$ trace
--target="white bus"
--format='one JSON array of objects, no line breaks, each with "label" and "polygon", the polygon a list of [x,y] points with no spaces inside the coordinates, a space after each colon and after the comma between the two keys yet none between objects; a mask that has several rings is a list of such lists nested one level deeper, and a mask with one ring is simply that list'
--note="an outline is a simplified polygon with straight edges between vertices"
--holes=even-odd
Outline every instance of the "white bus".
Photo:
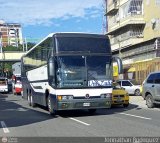
[{"label": "white bus", "polygon": [[119,69],[119,73],[123,72],[122,71],[122,61],[118,58],[112,57],[111,49],[109,39],[104,35],[95,34],[71,33],[54,33],[50,34],[44,39],[27,52],[22,58],[22,71],[21,75],[22,77],[23,97],[26,98],[31,106],[35,106],[35,104],[39,104],[48,107],[49,112],[54,115],[58,110],[67,110],[84,109],[88,109],[91,113],[95,112],[98,108],[111,108],[112,84],[112,62],[115,61],[118,63]]}]

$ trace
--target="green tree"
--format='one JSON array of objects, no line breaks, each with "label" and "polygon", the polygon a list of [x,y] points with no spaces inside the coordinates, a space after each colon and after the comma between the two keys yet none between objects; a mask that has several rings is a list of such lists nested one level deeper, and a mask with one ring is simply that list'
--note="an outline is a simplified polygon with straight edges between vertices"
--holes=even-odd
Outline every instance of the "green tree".
[{"label": "green tree", "polygon": [[[26,46],[25,44],[23,49],[23,45],[19,44],[18,47],[13,46],[9,46],[3,47],[3,51],[23,51],[24,50],[25,51],[26,50],[25,46]],[[28,42],[27,44],[27,48],[28,50],[32,48],[35,44],[35,43]]]}]

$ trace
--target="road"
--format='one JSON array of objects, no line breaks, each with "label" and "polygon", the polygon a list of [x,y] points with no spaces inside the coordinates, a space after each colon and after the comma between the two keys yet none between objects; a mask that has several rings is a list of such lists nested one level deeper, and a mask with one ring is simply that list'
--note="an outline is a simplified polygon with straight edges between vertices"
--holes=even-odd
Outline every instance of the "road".
[{"label": "road", "polygon": [[87,111],[81,110],[83,111],[73,111],[59,112],[57,116],[53,117],[49,115],[48,111],[41,107],[33,108],[29,106],[27,101],[23,99],[19,96],[17,96],[10,94],[0,94],[0,137],[84,137],[130,137],[160,137],[160,109],[153,109],[151,110],[147,108],[140,107],[136,105],[132,102],[128,108],[124,108],[120,106],[109,109],[102,109],[98,110],[94,115],[90,115]]}]

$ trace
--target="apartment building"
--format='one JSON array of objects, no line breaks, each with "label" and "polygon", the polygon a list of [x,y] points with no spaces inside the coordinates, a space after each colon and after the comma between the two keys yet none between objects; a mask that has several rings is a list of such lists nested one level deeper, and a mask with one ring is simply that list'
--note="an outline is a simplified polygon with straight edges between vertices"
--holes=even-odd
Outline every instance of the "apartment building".
[{"label": "apartment building", "polygon": [[[160,64],[159,60],[160,54],[160,0],[106,0],[106,12],[108,29],[107,34],[110,37],[112,50],[113,55],[118,56],[122,58],[124,66],[124,74],[120,78],[129,79],[135,79],[141,83],[150,72],[153,71],[160,70]],[[119,78],[117,73],[114,73],[115,78]],[[116,66],[113,67],[116,69]]]},{"label": "apartment building", "polygon": [[7,45],[11,45],[17,47],[18,47],[18,44],[22,44],[23,43],[22,36],[22,31],[21,26],[20,24],[10,23],[6,23],[2,20],[0,20],[0,43],[2,47],[6,47]]}]

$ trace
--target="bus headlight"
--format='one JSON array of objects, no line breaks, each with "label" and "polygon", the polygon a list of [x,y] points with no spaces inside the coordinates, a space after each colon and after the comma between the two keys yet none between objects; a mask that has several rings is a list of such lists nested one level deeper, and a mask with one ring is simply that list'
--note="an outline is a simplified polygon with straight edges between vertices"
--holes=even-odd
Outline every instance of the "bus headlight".
[{"label": "bus headlight", "polygon": [[67,100],[67,96],[62,96],[62,100]]},{"label": "bus headlight", "polygon": [[61,101],[62,100],[62,96],[60,95],[57,96],[58,101]]},{"label": "bus headlight", "polygon": [[68,97],[69,100],[72,100],[73,98],[72,94],[71,96],[70,94]]},{"label": "bus headlight", "polygon": [[110,93],[104,93],[106,94],[101,94],[101,98],[109,98],[107,97],[111,98],[112,96],[112,94]]},{"label": "bus headlight", "polygon": [[58,95],[57,97],[58,101],[65,100],[72,100],[73,98],[73,96],[71,95]]}]

